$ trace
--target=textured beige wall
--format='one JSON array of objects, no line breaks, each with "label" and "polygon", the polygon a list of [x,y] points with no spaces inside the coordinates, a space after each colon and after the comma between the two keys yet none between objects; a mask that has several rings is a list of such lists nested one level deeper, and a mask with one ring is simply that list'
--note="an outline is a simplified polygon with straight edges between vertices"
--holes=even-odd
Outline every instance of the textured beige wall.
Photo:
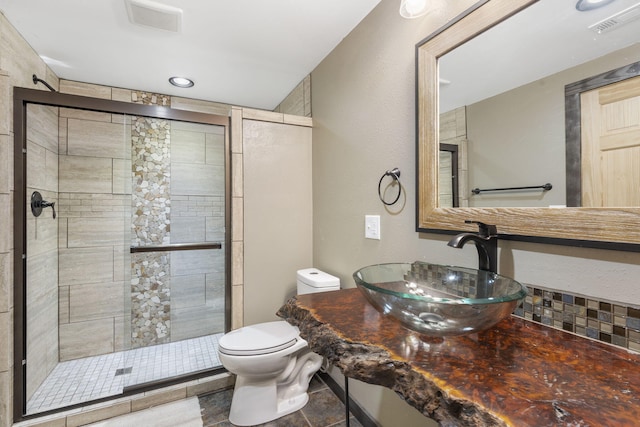
[{"label": "textured beige wall", "polygon": [[243,120],[244,216],[244,324],[248,325],[268,321],[279,320],[274,314],[288,298],[296,294],[296,270],[312,267],[312,236],[311,127],[254,120]]},{"label": "textured beige wall", "polygon": [[[443,0],[431,1],[432,13],[416,20],[403,20],[398,14],[398,0],[384,0],[323,61],[312,73],[314,224],[314,266],[340,277],[343,285],[353,287],[352,273],[362,266],[382,262],[422,260],[473,267],[478,266],[475,248],[454,249],[446,246],[446,236],[415,233],[415,112],[414,45],[474,2],[468,1],[450,2]],[[640,304],[640,289],[635,278],[640,275],[640,260],[636,253],[500,241],[499,271],[521,281],[606,299]],[[353,396],[386,427],[402,425],[420,426],[427,421],[414,418],[406,421],[402,418],[415,412],[393,395],[375,386],[363,385],[352,389]],[[385,208],[378,199],[376,188],[381,174],[394,167],[401,168],[404,192],[397,205]],[[381,214],[381,241],[364,239],[364,218],[366,214]],[[386,418],[392,412],[395,418]]]}]

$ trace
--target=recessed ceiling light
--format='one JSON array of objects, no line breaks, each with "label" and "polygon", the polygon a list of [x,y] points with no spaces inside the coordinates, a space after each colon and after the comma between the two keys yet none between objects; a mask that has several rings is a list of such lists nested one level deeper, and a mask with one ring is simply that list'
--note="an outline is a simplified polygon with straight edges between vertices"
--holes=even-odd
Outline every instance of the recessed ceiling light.
[{"label": "recessed ceiling light", "polygon": [[578,0],[575,8],[579,11],[587,11],[599,8],[613,2],[615,0]]},{"label": "recessed ceiling light", "polygon": [[176,87],[187,88],[194,86],[194,82],[191,80],[187,78],[183,77],[174,77],[176,76],[169,78],[169,82]]}]

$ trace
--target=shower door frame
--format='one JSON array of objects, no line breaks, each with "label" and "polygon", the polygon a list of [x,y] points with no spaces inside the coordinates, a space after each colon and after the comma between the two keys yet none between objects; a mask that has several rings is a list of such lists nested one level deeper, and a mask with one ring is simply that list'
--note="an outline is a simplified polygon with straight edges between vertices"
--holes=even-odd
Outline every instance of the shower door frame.
[{"label": "shower door frame", "polygon": [[229,332],[231,325],[231,179],[230,117],[204,113],[173,109],[168,107],[140,104],[38,90],[19,87],[15,87],[13,107],[14,135],[14,186],[13,215],[14,227],[14,331],[13,406],[14,422],[42,416],[101,401],[105,401],[151,389],[157,388],[224,371],[223,367],[183,377],[157,381],[147,387],[124,392],[114,396],[26,416],[26,315],[27,311],[26,302],[27,221],[26,217],[27,183],[26,177],[27,169],[27,104],[78,109],[116,114],[123,114],[203,124],[223,126],[225,130],[225,274],[225,332]]}]

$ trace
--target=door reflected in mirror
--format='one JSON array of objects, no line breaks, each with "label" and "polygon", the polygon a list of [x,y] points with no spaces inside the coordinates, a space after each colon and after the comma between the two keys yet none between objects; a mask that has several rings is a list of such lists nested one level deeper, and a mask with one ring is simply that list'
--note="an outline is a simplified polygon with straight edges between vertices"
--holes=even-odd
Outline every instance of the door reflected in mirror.
[{"label": "door reflected in mirror", "polygon": [[[459,153],[459,172],[454,174],[444,165],[440,165],[439,207],[555,207],[568,206],[603,207],[640,207],[640,193],[636,188],[640,178],[640,84],[625,83],[622,89],[606,89],[605,93],[626,93],[623,101],[610,94],[604,102],[595,101],[574,111],[571,102],[566,99],[565,87],[572,87],[571,96],[586,96],[586,90],[633,77],[633,68],[628,65],[640,61],[640,19],[636,18],[603,30],[600,22],[635,5],[638,0],[618,0],[598,9],[580,13],[572,1],[541,0],[438,58],[440,129],[440,144],[466,145]],[[472,193],[471,189],[493,189],[538,186],[552,183],[552,190],[534,189]],[[442,151],[441,161],[450,157],[449,151]],[[453,186],[457,188],[458,197],[452,200]],[[450,183],[451,174],[458,178],[456,185]],[[570,140],[577,133],[582,140]],[[636,75],[640,73],[640,67],[635,67]],[[606,95],[590,95],[599,99]]]},{"label": "door reflected in mirror", "polygon": [[440,144],[439,165],[439,194],[441,207],[458,207],[457,181],[458,177],[457,150],[457,145]]}]

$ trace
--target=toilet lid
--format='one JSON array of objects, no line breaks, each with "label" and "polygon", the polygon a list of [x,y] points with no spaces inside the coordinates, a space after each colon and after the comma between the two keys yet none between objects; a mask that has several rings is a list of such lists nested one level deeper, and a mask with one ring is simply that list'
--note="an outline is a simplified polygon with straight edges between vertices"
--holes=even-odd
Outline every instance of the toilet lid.
[{"label": "toilet lid", "polygon": [[219,341],[219,351],[224,354],[233,355],[253,355],[264,354],[278,351],[289,347],[295,344],[299,335],[299,330],[285,321],[275,321],[243,327],[230,332],[222,336]]}]

